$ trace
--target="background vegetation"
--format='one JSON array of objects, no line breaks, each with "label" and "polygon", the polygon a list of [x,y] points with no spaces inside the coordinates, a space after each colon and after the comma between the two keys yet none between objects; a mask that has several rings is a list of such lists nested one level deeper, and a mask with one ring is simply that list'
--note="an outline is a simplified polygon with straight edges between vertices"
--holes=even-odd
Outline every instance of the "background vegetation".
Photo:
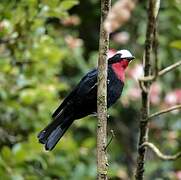
[{"label": "background vegetation", "polygon": [[[75,0],[43,0],[14,0],[10,1],[0,0],[0,7],[0,122],[0,178],[5,179],[26,180],[47,179],[72,179],[76,180],[85,179],[95,179],[96,175],[96,118],[91,116],[75,122],[70,129],[52,152],[46,152],[38,142],[36,137],[38,133],[50,120],[51,114],[61,101],[86,72],[97,65],[99,30],[100,5],[98,0],[81,1]],[[144,46],[147,13],[147,4],[140,0],[136,6],[129,22],[120,29],[111,34],[111,41],[110,48],[121,49],[129,49],[137,57],[127,72],[127,80],[122,97],[113,108],[109,110],[110,117],[108,122],[109,128],[114,130],[116,136],[108,149],[110,166],[108,175],[112,179],[128,179],[133,177],[138,133],[138,123],[140,104],[140,92],[137,80],[142,73],[141,63]],[[161,1],[161,7],[159,17],[159,50],[160,68],[163,68],[179,60],[181,45],[180,33],[181,27],[181,21],[180,17],[181,9],[180,1],[175,0]],[[177,152],[181,146],[180,140],[181,136],[181,124],[178,110],[160,117],[152,121],[150,125],[150,140],[160,147],[163,152],[170,154]],[[162,77],[159,81],[152,86],[151,96],[152,110],[155,111],[181,102],[180,77],[180,70],[176,69],[175,71]],[[162,162],[149,151],[147,155],[146,172],[147,179],[181,179],[180,159],[174,162]]]}]

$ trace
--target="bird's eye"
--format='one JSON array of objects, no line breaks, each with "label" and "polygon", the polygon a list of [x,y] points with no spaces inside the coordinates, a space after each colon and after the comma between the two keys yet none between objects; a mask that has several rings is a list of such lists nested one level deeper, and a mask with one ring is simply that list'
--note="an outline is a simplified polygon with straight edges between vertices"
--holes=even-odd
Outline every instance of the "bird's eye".
[{"label": "bird's eye", "polygon": [[120,54],[116,54],[116,58],[119,59],[121,58],[121,54],[119,53]]},{"label": "bird's eye", "polygon": [[109,58],[109,64],[112,64],[120,61],[121,57],[121,54],[119,52],[117,55],[116,53],[113,57]]}]

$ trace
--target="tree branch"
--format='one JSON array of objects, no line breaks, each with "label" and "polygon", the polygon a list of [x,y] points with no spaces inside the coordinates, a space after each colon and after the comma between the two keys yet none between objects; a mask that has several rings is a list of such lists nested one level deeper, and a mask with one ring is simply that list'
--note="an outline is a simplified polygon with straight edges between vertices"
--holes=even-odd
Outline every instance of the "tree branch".
[{"label": "tree branch", "polygon": [[[136,180],[143,180],[144,169],[145,153],[146,149],[144,148],[147,146],[153,150],[157,156],[164,160],[174,160],[177,158],[181,157],[181,151],[177,154],[172,156],[168,156],[161,153],[159,149],[153,144],[148,142],[148,121],[149,119],[171,111],[176,109],[180,109],[181,105],[177,105],[172,107],[155,113],[149,116],[149,112],[150,108],[149,104],[150,102],[148,97],[149,95],[150,87],[151,83],[157,79],[157,77],[159,77],[173,70],[179,66],[181,65],[181,61],[178,62],[160,71],[159,72],[158,63],[158,43],[157,38],[156,19],[159,9],[160,4],[160,0],[149,0],[148,19],[146,38],[145,44],[145,48],[144,67],[144,77],[140,78],[139,81],[140,88],[142,89],[142,108],[141,112],[142,116],[140,122],[140,132],[139,145],[137,161],[136,173],[135,176]],[[154,71],[154,75],[151,75],[151,62],[150,58],[152,46],[154,49],[155,60]]]},{"label": "tree branch", "polygon": [[171,107],[157,112],[152,114],[147,118],[150,119],[163,114],[174,110],[181,109],[181,104],[177,105]]},{"label": "tree branch", "polygon": [[165,160],[175,160],[181,157],[181,152],[176,153],[178,154],[172,155],[166,155],[161,152],[153,143],[149,142],[145,142],[139,147],[141,148],[145,147],[149,147],[160,159]]},{"label": "tree branch", "polygon": [[155,60],[154,63],[154,80],[156,80],[158,76],[159,71],[159,67],[157,66],[159,66],[158,55],[158,47],[159,45],[157,31],[157,25],[156,23],[154,30],[154,36],[153,45],[154,59]]},{"label": "tree branch", "polygon": [[[144,63],[143,61],[144,67],[144,78],[151,75],[151,52],[153,45],[154,33],[156,29],[156,20],[159,9],[160,0],[149,0],[148,19],[145,44]],[[141,112],[140,129],[139,146],[141,145],[148,140],[148,120],[150,105],[149,97],[150,83],[149,81],[145,81],[140,83],[140,86],[142,90],[142,107]],[[144,148],[139,148],[138,151],[137,163],[136,172],[135,176],[136,180],[143,180],[144,166],[145,157],[145,153],[146,149],[143,147]]]},{"label": "tree branch", "polygon": [[[162,76],[171,71],[175,69],[181,65],[181,60],[179,60],[179,61],[167,67],[160,71],[159,70],[158,76]],[[141,78],[140,77],[139,81],[145,81],[143,82],[152,81],[156,78],[153,76],[146,76]]]},{"label": "tree branch", "polygon": [[107,54],[109,43],[109,34],[104,28],[104,22],[107,16],[110,9],[111,4],[111,0],[101,0],[101,18],[100,31],[99,50],[98,71],[98,81],[97,102],[97,115],[98,119],[97,132],[97,179],[100,180],[107,180],[107,175],[108,165],[106,152],[107,136]]}]

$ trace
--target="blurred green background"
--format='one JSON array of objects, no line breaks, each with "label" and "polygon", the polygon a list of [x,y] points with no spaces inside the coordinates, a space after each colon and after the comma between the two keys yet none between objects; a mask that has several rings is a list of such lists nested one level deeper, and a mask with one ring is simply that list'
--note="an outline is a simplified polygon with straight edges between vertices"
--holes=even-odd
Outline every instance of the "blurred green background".
[{"label": "blurred green background", "polygon": [[[97,65],[100,13],[100,4],[98,0],[4,0],[0,0],[0,7],[0,122],[0,179],[9,180],[36,180],[40,179],[91,180],[96,178],[96,118],[90,116],[75,122],[52,152],[46,152],[41,144],[39,144],[36,137],[38,133],[51,120],[51,114],[61,101],[72,89],[84,74]],[[141,65],[144,46],[147,17],[147,5],[144,0],[140,0],[136,5],[131,18],[124,26],[111,34],[110,48],[119,49],[128,49],[136,56],[136,60],[132,63],[127,72],[127,80],[122,97],[109,111],[110,117],[108,121],[108,136],[111,136],[110,129],[114,129],[115,137],[108,148],[109,168],[109,178],[127,180],[133,177],[135,167],[139,120],[141,103],[140,92],[137,80],[142,73]],[[158,27],[159,34],[158,38],[159,42],[158,56],[159,60],[159,67],[163,68],[179,60],[181,47],[181,4],[179,0],[163,0],[161,4]],[[150,140],[160,147],[161,151],[168,154],[176,153],[181,147],[181,126],[179,111],[175,111],[155,119],[150,123]],[[181,76],[179,68],[161,78],[153,84],[150,97],[151,103],[151,113],[175,104],[181,103],[181,92],[180,85]],[[165,162],[158,159],[152,152],[148,150],[146,165],[145,179],[151,180],[155,179],[160,180],[181,179],[181,161]]]}]

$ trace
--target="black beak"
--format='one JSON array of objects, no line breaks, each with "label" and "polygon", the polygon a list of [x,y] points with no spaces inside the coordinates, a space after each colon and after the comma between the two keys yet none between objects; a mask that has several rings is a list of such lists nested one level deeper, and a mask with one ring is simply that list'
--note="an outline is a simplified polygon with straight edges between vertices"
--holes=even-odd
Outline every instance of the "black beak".
[{"label": "black beak", "polygon": [[133,56],[131,57],[125,58],[129,61],[130,61],[136,58]]}]

